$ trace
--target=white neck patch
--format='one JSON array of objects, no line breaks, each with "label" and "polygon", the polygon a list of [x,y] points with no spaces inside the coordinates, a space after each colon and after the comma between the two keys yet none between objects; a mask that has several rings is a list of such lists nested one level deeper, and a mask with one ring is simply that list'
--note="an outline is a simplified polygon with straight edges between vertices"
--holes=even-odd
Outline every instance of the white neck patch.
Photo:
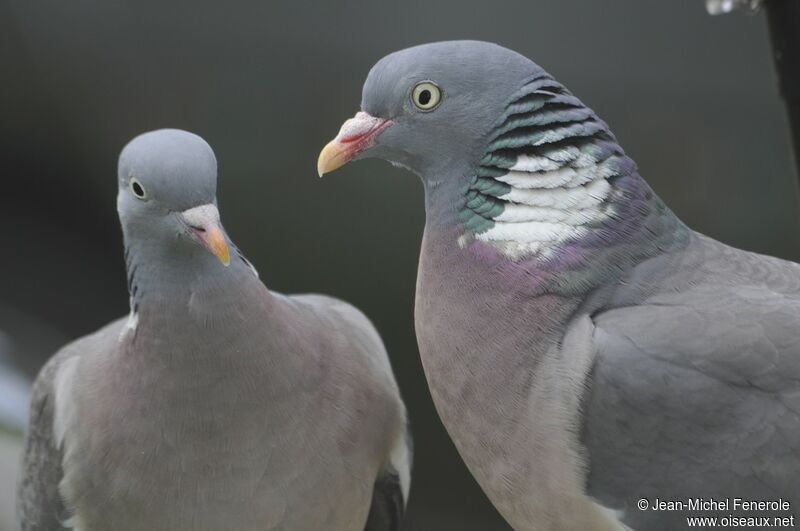
[{"label": "white neck patch", "polygon": [[[490,228],[474,234],[475,239],[490,243],[512,258],[517,259],[534,254],[540,254],[546,257],[566,241],[579,238],[587,232],[588,226],[606,220],[612,213],[612,206],[606,201],[614,191],[607,179],[617,175],[618,156],[600,160],[574,146],[547,151],[541,156],[519,155],[515,164],[503,175],[498,176],[493,179],[509,186],[509,191],[494,197],[503,202],[502,212],[490,218],[493,223]],[[461,237],[458,243],[463,247],[471,238]]]},{"label": "white neck patch", "polygon": [[613,195],[615,191],[609,179],[621,174],[625,155],[603,122],[565,88],[544,72],[527,82],[512,96],[494,128],[474,179],[468,188],[466,202],[461,217],[465,231],[457,242],[463,247],[474,239],[489,243],[514,260],[536,254],[547,256],[568,241],[581,238],[594,226],[613,216]]}]

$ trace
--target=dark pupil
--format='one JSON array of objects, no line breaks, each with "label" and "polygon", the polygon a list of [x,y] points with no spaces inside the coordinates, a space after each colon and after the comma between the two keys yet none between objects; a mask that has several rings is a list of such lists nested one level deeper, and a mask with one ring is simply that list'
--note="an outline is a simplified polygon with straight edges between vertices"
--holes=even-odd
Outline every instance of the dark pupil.
[{"label": "dark pupil", "polygon": [[133,184],[132,182],[132,188],[134,192],[134,194],[138,196],[139,197],[143,197],[144,195],[144,191],[142,187],[138,182],[134,182]]},{"label": "dark pupil", "polygon": [[426,89],[426,90],[421,91],[419,95],[419,101],[421,105],[427,105],[431,100],[432,96],[430,91]]}]

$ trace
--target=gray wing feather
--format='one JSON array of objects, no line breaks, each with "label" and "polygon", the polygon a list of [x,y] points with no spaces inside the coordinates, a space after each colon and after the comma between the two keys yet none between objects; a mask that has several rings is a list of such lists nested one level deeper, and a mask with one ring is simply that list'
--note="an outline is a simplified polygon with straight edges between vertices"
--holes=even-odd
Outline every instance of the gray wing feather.
[{"label": "gray wing feather", "polygon": [[91,334],[66,345],[51,358],[40,371],[34,383],[31,402],[31,413],[17,492],[17,508],[23,531],[59,531],[68,529],[70,514],[58,489],[63,477],[62,452],[53,432],[56,404],[55,383],[57,376],[67,361],[86,352],[94,351],[107,352],[115,343],[126,319],[119,319]]},{"label": "gray wing feather", "polygon": [[[388,356],[378,333],[374,326],[364,314],[356,308],[340,300],[323,295],[307,294],[290,296],[291,300],[305,304],[319,317],[329,323],[332,329],[341,330],[353,347],[360,352],[358,368],[368,379],[371,385],[375,384],[382,389],[387,402],[394,402],[396,410],[394,414],[398,422],[405,423],[405,410],[392,371]],[[390,458],[375,480],[372,499],[364,531],[395,531],[399,529],[405,510],[406,499],[404,495],[403,478],[410,478],[412,443],[410,428],[405,424],[405,431],[399,435],[403,439],[397,442],[405,445],[405,458],[402,462],[392,463]]]},{"label": "gray wing feather", "polygon": [[34,384],[32,395],[30,419],[17,493],[18,510],[22,531],[57,531],[66,530],[63,524],[68,520],[69,516],[59,491],[59,484],[63,476],[61,451],[54,439],[53,424],[55,408],[54,381],[59,368],[65,359],[75,354],[65,349],[52,358],[42,369]]},{"label": "gray wing feather", "polygon": [[[661,289],[641,304],[610,310],[594,316],[596,360],[584,405],[585,421],[583,436],[590,460],[588,492],[608,506],[626,510],[625,522],[635,528],[668,529],[685,524],[683,513],[640,511],[634,505],[639,498],[684,499],[691,497],[789,499],[793,507],[800,507],[800,298],[795,290],[800,273],[796,265],[724,247],[720,264],[706,262],[683,289]],[[705,241],[705,249],[722,245]]]}]

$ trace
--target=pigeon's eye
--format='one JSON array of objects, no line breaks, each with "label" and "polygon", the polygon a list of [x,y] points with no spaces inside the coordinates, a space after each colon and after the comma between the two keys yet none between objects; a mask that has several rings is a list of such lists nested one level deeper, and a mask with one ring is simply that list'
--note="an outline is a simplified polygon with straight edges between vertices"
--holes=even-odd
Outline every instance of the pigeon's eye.
[{"label": "pigeon's eye", "polygon": [[419,109],[423,111],[430,111],[437,107],[441,100],[441,91],[437,85],[429,81],[419,83],[415,86],[412,92],[411,97],[413,104]]},{"label": "pigeon's eye", "polygon": [[147,195],[146,191],[143,185],[135,178],[131,177],[129,181],[129,186],[131,191],[135,197],[142,200],[146,199]]}]

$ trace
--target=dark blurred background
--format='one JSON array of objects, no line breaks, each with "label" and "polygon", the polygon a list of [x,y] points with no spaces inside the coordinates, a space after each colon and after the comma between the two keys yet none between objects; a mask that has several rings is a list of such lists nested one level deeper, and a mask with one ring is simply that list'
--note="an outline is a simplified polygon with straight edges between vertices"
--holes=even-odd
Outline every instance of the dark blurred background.
[{"label": "dark blurred background", "polygon": [[[799,259],[798,200],[783,106],[779,98],[763,15],[708,17],[701,1],[500,0],[287,2],[0,0],[0,360],[13,360],[17,367],[0,394],[11,424],[23,392],[18,374],[30,377],[61,342],[78,337],[127,312],[121,241],[115,207],[117,153],[130,138],[144,131],[164,127],[186,128],[206,138],[218,154],[220,173],[219,197],[226,229],[257,267],[269,288],[284,292],[324,292],[353,302],[371,317],[384,337],[411,416],[416,440],[414,477],[406,530],[508,530],[467,472],[434,412],[419,360],[413,328],[413,303],[419,242],[424,221],[421,186],[413,175],[377,161],[360,162],[320,181],[314,172],[317,153],[359,105],[361,84],[372,63],[390,51],[428,41],[467,38],[495,41],[535,59],[606,119],[649,183],[691,227],[735,246],[792,259]],[[0,531],[12,489],[16,441],[9,427],[0,460]]]}]

